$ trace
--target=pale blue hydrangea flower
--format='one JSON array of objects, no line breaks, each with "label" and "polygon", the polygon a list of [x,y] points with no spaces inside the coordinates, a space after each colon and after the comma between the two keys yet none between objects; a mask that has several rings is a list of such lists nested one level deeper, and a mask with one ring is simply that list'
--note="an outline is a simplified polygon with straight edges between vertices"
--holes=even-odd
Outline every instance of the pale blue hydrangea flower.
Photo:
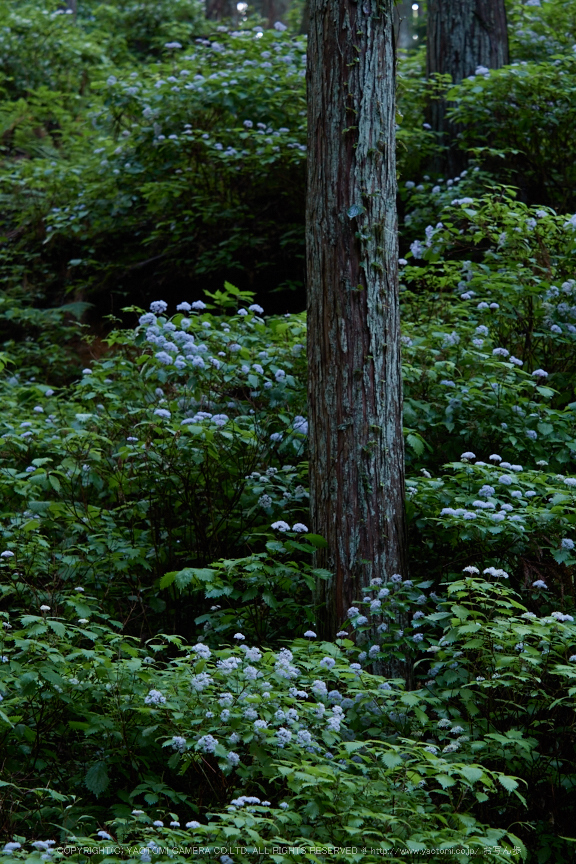
[{"label": "pale blue hydrangea flower", "polygon": [[202,672],[198,674],[191,677],[190,682],[192,689],[196,692],[201,692],[211,685],[214,682],[210,675],[206,672]]},{"label": "pale blue hydrangea flower", "polygon": [[166,311],[168,307],[166,302],[162,300],[157,301],[150,302],[150,310],[154,315],[158,315],[162,314]]},{"label": "pale blue hydrangea flower", "polygon": [[[505,579],[509,578],[509,574],[504,570],[495,568],[494,566],[484,569],[483,574],[486,575],[491,575],[497,578],[505,578]],[[499,513],[494,515],[500,515]]]},{"label": "pale blue hydrangea flower", "polygon": [[326,696],[328,692],[325,682],[317,680],[313,682],[311,689],[314,694],[319,697]]},{"label": "pale blue hydrangea flower", "polygon": [[209,659],[211,655],[211,651],[209,647],[203,643],[198,643],[193,646],[191,650],[199,657],[203,659]]},{"label": "pale blue hydrangea flower", "polygon": [[281,726],[275,733],[277,746],[283,748],[290,743],[292,737],[292,733],[287,729]]},{"label": "pale blue hydrangea flower", "polygon": [[410,250],[412,254],[415,259],[420,259],[423,257],[424,249],[423,245],[419,240],[415,240],[410,246]]},{"label": "pale blue hydrangea flower", "polygon": [[157,705],[166,703],[166,699],[161,692],[155,689],[151,689],[147,695],[144,700],[146,704],[152,704]]},{"label": "pale blue hydrangea flower", "polygon": [[208,734],[209,735],[202,736],[198,741],[198,746],[202,752],[209,753],[213,753],[218,745],[218,741],[212,735]]},{"label": "pale blue hydrangea flower", "polygon": [[217,662],[217,667],[225,674],[229,674],[232,672],[237,670],[241,663],[239,659],[235,657],[229,657],[224,659]]}]

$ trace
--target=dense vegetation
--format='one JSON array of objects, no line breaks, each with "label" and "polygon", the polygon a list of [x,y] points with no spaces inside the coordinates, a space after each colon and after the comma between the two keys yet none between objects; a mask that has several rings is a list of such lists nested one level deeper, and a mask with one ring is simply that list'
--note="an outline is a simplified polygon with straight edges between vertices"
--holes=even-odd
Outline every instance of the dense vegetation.
[{"label": "dense vegetation", "polygon": [[[303,224],[305,176],[305,40],[296,14],[269,31],[255,15],[232,29],[206,21],[197,0],[80,2],[77,17],[55,2],[0,3],[1,96],[0,381],[0,619],[0,861],[60,860],[63,845],[76,846],[72,861],[373,861],[434,860],[468,861],[472,849],[494,861],[567,862],[574,860],[576,641],[574,574],[576,570],[576,216],[574,152],[576,6],[565,0],[510,6],[511,67],[478,74],[459,86],[424,80],[421,50],[399,59],[399,132],[405,416],[410,572],[359,596],[334,644],[315,638],[314,584],[328,575],[314,568],[313,551],[325,541],[308,531]],[[433,173],[436,139],[425,123],[426,101],[447,91],[470,165],[455,179]],[[333,854],[314,850],[328,845],[356,850]]]}]

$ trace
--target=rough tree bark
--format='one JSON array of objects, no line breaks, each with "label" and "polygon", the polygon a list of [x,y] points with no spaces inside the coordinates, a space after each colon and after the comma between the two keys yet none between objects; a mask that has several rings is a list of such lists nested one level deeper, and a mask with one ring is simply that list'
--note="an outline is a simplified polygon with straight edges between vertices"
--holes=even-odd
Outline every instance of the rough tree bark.
[{"label": "rough tree bark", "polygon": [[[508,39],[505,0],[429,0],[427,30],[427,74],[429,78],[436,73],[451,75],[453,83],[459,83],[465,78],[474,74],[478,67],[499,68],[509,62]],[[456,171],[464,158],[453,145],[458,129],[446,119],[447,104],[446,100],[434,100],[430,102],[428,118],[433,130],[442,135],[442,143],[448,148],[444,162],[447,170]]]},{"label": "rough tree bark", "polygon": [[329,547],[318,554],[318,564],[335,574],[329,582],[319,582],[318,592],[323,611],[318,625],[321,636],[330,638],[346,616],[346,610],[375,576],[385,580],[404,569],[404,468],[397,259],[395,128],[395,63],[392,24],[392,0],[311,0],[308,51],[308,172],[307,225],[308,331],[311,515],[313,530],[326,538]]}]

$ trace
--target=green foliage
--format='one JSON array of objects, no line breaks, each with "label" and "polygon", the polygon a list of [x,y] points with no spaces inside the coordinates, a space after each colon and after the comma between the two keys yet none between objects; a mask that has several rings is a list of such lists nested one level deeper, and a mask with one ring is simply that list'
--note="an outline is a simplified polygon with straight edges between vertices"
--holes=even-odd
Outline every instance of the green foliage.
[{"label": "green foliage", "polygon": [[540,61],[545,58],[551,59],[556,55],[572,50],[576,37],[576,12],[570,0],[542,0],[536,5],[517,2],[510,2],[508,12],[510,49],[512,61]]},{"label": "green foliage", "polygon": [[[42,283],[42,291],[50,296],[113,287],[115,292],[125,293],[144,272],[152,283],[161,275],[198,284],[214,274],[240,276],[248,287],[281,263],[288,277],[277,281],[295,285],[302,276],[303,209],[305,146],[304,57],[305,43],[280,32],[218,31],[217,38],[196,40],[189,49],[162,47],[161,56],[142,65],[125,59],[121,68],[105,64],[91,70],[90,84],[80,91],[55,80],[52,93],[44,86],[25,82],[26,96],[3,104],[7,158],[0,173],[0,194],[6,205],[3,230],[9,241],[3,249],[0,266],[9,282]],[[56,20],[81,33],[83,27],[61,14]],[[115,13],[113,7],[98,7],[96,18]],[[156,16],[164,13],[159,4],[147,4]],[[282,199],[281,219],[275,203]],[[153,27],[154,39],[164,38]]]},{"label": "green foliage", "polygon": [[[114,330],[79,378],[50,387],[39,359],[44,341],[68,339],[63,312],[33,314],[9,300],[6,316],[38,327],[38,343],[6,343],[1,437],[2,529],[6,551],[1,570],[3,608],[10,608],[0,667],[9,783],[4,789],[5,831],[39,838],[50,821],[82,838],[103,830],[122,843],[160,842],[153,820],[163,820],[162,837],[178,846],[196,830],[198,843],[227,848],[251,830],[254,843],[356,843],[373,830],[383,848],[462,844],[553,851],[559,861],[573,805],[571,742],[573,627],[574,429],[572,293],[573,228],[569,218],[530,209],[501,193],[447,205],[441,223],[414,246],[403,273],[405,411],[413,566],[427,578],[376,586],[349,611],[350,624],[334,644],[292,640],[314,625],[313,584],[328,574],[313,569],[312,551],[323,540],[307,532],[304,317],[265,317],[251,296],[230,284],[170,313],[162,300],[140,316],[135,330]],[[472,561],[496,581],[505,573],[516,593],[459,576]],[[243,650],[228,647],[238,632],[256,646],[235,669]],[[228,802],[242,794],[273,802],[227,810]],[[371,675],[375,664],[392,666],[401,677],[389,679]],[[297,749],[298,731],[308,732],[321,748]],[[207,734],[219,741],[212,753],[201,753]],[[292,733],[285,747],[277,746],[280,726]],[[222,692],[235,695],[231,708],[219,704]],[[515,703],[498,690],[515,686]],[[66,749],[66,760],[52,764],[59,747]],[[558,830],[545,828],[551,807]],[[223,723],[239,738],[225,742]],[[187,819],[200,828],[169,826]],[[292,658],[278,650],[289,640]],[[48,779],[37,783],[39,765]]]},{"label": "green foliage", "polygon": [[[304,37],[297,35],[302,3],[290,7],[287,30],[265,31],[252,17],[233,30],[206,22],[196,1],[134,2],[80,3],[77,17],[54,5],[3,3],[0,173],[2,207],[0,327],[0,716],[2,861],[60,859],[57,844],[98,847],[97,860],[164,861],[283,862],[444,860],[469,861],[470,849],[499,861],[573,861],[576,554],[575,234],[572,197],[572,11],[556,0],[511,9],[513,53],[521,63],[452,88],[462,143],[476,159],[457,179],[431,176],[437,140],[424,125],[427,99],[447,84],[425,82],[422,51],[399,60],[398,162],[402,180],[402,289],[407,487],[411,579],[387,573],[355,600],[334,643],[316,640],[315,585],[330,574],[315,567],[314,552],[325,541],[308,530],[305,317],[264,314],[253,293],[266,287],[268,312],[286,301],[272,292],[302,282],[305,158]],[[102,322],[103,296],[124,297],[134,304]],[[209,849],[169,855],[158,847]],[[78,849],[65,857],[84,864],[89,856]]]},{"label": "green foliage", "polygon": [[452,120],[462,125],[461,146],[481,156],[487,166],[505,182],[513,182],[529,199],[565,212],[574,209],[576,202],[572,192],[575,182],[572,132],[575,120],[576,59],[572,53],[549,62],[515,64],[483,75],[476,75],[450,91],[447,96],[456,103],[451,113]]}]

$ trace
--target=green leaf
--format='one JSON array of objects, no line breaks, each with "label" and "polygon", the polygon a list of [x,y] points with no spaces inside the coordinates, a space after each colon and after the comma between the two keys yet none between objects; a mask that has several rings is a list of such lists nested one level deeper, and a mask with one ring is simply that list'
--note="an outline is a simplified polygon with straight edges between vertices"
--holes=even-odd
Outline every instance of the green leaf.
[{"label": "green leaf", "polygon": [[322,549],[327,548],[328,544],[326,540],[320,535],[310,533],[305,535],[305,539],[317,548],[321,548]]},{"label": "green leaf", "polygon": [[511,792],[515,791],[518,787],[518,782],[513,778],[509,776],[505,775],[499,775],[498,778],[499,783],[508,791]]},{"label": "green leaf", "polygon": [[484,776],[484,772],[478,767],[471,765],[466,765],[461,768],[461,775],[472,783],[474,783],[478,781]]},{"label": "green leaf", "polygon": [[66,633],[65,625],[62,622],[51,619],[47,619],[47,623],[50,628],[60,637],[64,637]]},{"label": "green leaf", "polygon": [[425,448],[423,440],[418,436],[410,432],[407,436],[406,440],[409,446],[413,449],[417,456],[421,456],[424,452]]},{"label": "green leaf", "polygon": [[178,571],[172,571],[164,574],[159,581],[159,586],[161,590],[168,587],[175,581]]},{"label": "green leaf", "polygon": [[98,761],[90,767],[85,777],[85,786],[97,797],[105,791],[108,786],[110,781],[107,772],[105,763],[102,761]]},{"label": "green leaf", "polygon": [[382,760],[387,767],[392,769],[403,763],[402,762],[402,758],[394,751],[390,751],[382,754]]}]

